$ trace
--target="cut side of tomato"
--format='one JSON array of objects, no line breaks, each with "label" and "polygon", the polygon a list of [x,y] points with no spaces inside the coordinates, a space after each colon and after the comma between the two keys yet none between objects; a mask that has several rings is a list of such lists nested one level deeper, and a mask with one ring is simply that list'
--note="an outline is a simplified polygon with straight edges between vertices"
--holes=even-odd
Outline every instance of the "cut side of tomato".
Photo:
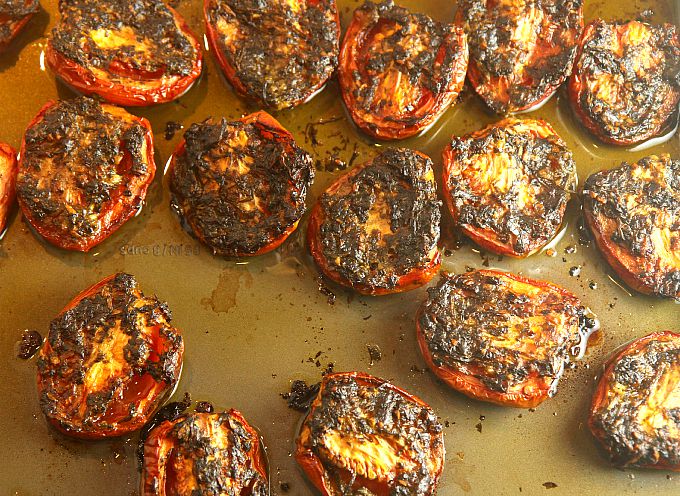
[{"label": "cut side of tomato", "polygon": [[295,458],[314,486],[325,496],[337,496],[349,494],[368,494],[379,496],[402,494],[414,496],[428,496],[433,495],[444,465],[445,451],[442,426],[431,408],[422,400],[383,380],[360,372],[326,374],[321,384],[320,391],[302,425],[296,443]]},{"label": "cut side of tomato", "polygon": [[267,113],[260,111],[233,122],[222,121],[215,123],[208,121],[190,126],[173,155],[169,171],[173,205],[192,234],[212,249],[215,254],[226,256],[246,256],[259,255],[275,249],[295,230],[305,210],[306,194],[314,179],[313,161],[309,154],[297,146],[292,135]]},{"label": "cut side of tomato", "polygon": [[337,67],[339,50],[340,28],[336,0],[296,0],[254,3],[247,0],[205,0],[204,11],[207,38],[210,48],[225,76],[236,92],[268,108],[279,109],[297,106],[309,100],[322,89]]},{"label": "cut side of tomato", "polygon": [[269,496],[269,488],[266,459],[259,436],[238,411],[232,409],[222,413],[189,413],[170,421],[164,421],[151,430],[145,441],[141,489],[141,496],[212,495],[232,494],[236,495]]},{"label": "cut side of tomato", "polygon": [[39,0],[6,0],[0,3],[0,52],[6,50],[12,41],[19,33],[36,13],[40,10]]},{"label": "cut side of tomato", "polygon": [[423,14],[414,14],[388,0],[378,4],[367,2],[356,10],[345,36],[340,55],[339,76],[343,99],[354,121],[364,132],[378,139],[400,139],[415,135],[431,126],[457,98],[463,86],[468,63],[468,51],[465,33],[459,27],[440,23]]},{"label": "cut side of tomato", "polygon": [[180,332],[170,324],[171,316],[166,304],[153,297],[145,297],[138,288],[134,277],[123,272],[108,277],[77,295],[50,324],[50,331],[38,357],[38,386],[41,409],[50,423],[58,430],[69,436],[88,439],[97,439],[124,435],[141,428],[175,387],[180,375],[184,345]]},{"label": "cut side of tomato", "polygon": [[18,168],[16,152],[12,147],[4,143],[0,143],[0,238],[7,224],[8,217],[15,200],[15,189],[17,172]]},{"label": "cut side of tomato", "polygon": [[47,103],[29,125],[22,142],[17,187],[18,201],[25,218],[45,240],[63,249],[82,251],[88,251],[100,243],[138,212],[144,201],[147,189],[153,180],[155,172],[153,137],[150,123],[146,119],[133,116],[121,108],[83,97],[72,100]]},{"label": "cut side of tomato", "polygon": [[180,15],[160,0],[138,0],[134,2],[111,0],[92,2],[88,0],[59,1],[60,22],[53,30],[46,49],[46,61],[53,72],[65,83],[75,90],[86,95],[97,95],[111,103],[128,106],[144,106],[172,101],[187,92],[202,72],[202,52],[200,44]]},{"label": "cut side of tomato", "polygon": [[633,164],[624,163],[620,167],[595,173],[588,178],[584,186],[583,195],[584,217],[602,254],[617,274],[632,288],[643,293],[673,298],[680,301],[680,161],[664,154],[659,156],[648,156]]},{"label": "cut side of tomato", "polygon": [[441,255],[437,245],[440,233],[441,202],[437,199],[436,186],[431,159],[422,153],[407,149],[388,149],[368,162],[356,167],[332,184],[320,198],[311,213],[307,235],[310,252],[323,274],[337,283],[351,288],[363,294],[378,295],[406,291],[426,284],[437,272],[441,263]]},{"label": "cut side of tomato", "polygon": [[535,407],[557,392],[557,386],[566,364],[574,357],[579,358],[583,355],[589,334],[599,326],[596,320],[575,295],[553,284],[495,270],[480,270],[458,275],[444,274],[436,287],[430,290],[429,297],[420,308],[416,321],[419,346],[427,364],[438,377],[454,389],[473,398],[501,405],[524,408]]},{"label": "cut side of tomato", "polygon": [[468,37],[470,56],[468,78],[475,90],[491,110],[500,114],[505,114],[531,110],[552,96],[571,73],[583,27],[582,0],[554,0],[522,2],[507,0],[463,0],[459,3],[454,22],[463,28]]},{"label": "cut side of tomato", "polygon": [[637,467],[680,471],[680,422],[678,418],[680,391],[680,334],[668,331],[653,333],[632,342],[616,353],[610,360],[598,384],[591,406],[589,424],[591,431],[614,465],[621,467]]},{"label": "cut side of tomato", "polygon": [[498,254],[521,258],[526,257],[540,250],[553,239],[561,227],[569,198],[577,183],[576,167],[571,152],[549,124],[539,120],[509,118],[462,137],[454,137],[443,153],[445,198],[454,221],[467,236],[484,249]]},{"label": "cut side of tomato", "polygon": [[680,98],[680,45],[676,27],[670,24],[656,25],[638,21],[610,23],[599,19],[590,23],[585,29],[577,62],[569,82],[569,94],[571,105],[576,115],[588,130],[605,143],[624,146],[635,144],[657,136],[674,123]]}]

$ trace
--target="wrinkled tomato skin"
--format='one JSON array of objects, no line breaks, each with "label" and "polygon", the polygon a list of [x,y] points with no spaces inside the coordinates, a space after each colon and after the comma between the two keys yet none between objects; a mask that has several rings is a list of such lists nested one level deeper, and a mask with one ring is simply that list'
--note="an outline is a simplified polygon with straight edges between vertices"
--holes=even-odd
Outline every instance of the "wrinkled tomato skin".
[{"label": "wrinkled tomato skin", "polygon": [[454,104],[464,84],[468,62],[468,48],[465,34],[461,28],[451,26],[452,31],[447,34],[438,49],[435,59],[441,65],[451,52],[457,55],[451,66],[450,81],[445,90],[436,95],[426,88],[419,88],[425,93],[416,100],[414,94],[403,98],[412,98],[411,109],[406,116],[394,116],[388,111],[364,110],[356,95],[358,81],[356,74],[366,73],[362,62],[374,48],[368,41],[384,20],[379,17],[377,21],[362,7],[355,11],[352,21],[345,34],[340,54],[338,75],[343,99],[350,115],[357,126],[365,133],[378,140],[396,140],[408,138],[425,131],[437,121],[448,107]]},{"label": "wrinkled tomato skin", "polygon": [[18,169],[18,164],[15,150],[9,145],[4,143],[0,143],[0,234],[1,236],[6,226],[10,211],[14,203],[15,197],[15,193],[16,177]]},{"label": "wrinkled tomato skin", "polygon": [[[172,7],[168,6],[174,17],[179,20],[180,29],[190,40],[196,51],[197,56],[191,72],[174,82],[166,82],[157,87],[142,90],[97,77],[85,67],[65,57],[52,47],[51,39],[48,41],[45,53],[45,58],[49,67],[63,82],[76,91],[84,95],[97,95],[110,103],[128,107],[139,106],[146,106],[170,102],[180,97],[188,91],[202,73],[203,65],[203,57],[201,45],[184,20]],[[129,78],[145,80],[145,75],[129,69]],[[156,77],[162,79],[167,76],[161,74]]]},{"label": "wrinkled tomato skin", "polygon": [[[29,209],[19,196],[18,202],[23,214],[32,226],[41,236],[52,244],[66,250],[74,251],[87,252],[102,242],[128,220],[137,214],[138,208],[131,205],[120,204],[112,206],[110,213],[114,221],[106,225],[97,235],[82,241],[75,241],[43,224],[31,214]],[[135,116],[135,120],[146,129],[145,138],[147,154],[146,164],[149,174],[147,181],[140,186],[139,193],[140,198],[145,198],[148,188],[153,181],[156,169],[154,157],[154,140],[150,122],[145,118]],[[59,103],[50,101],[44,105],[33,120],[28,124],[28,130],[42,120],[46,112]],[[25,136],[21,143],[19,169],[22,169],[21,157],[25,157],[26,147],[26,141]],[[119,216],[114,217],[115,213]]]}]

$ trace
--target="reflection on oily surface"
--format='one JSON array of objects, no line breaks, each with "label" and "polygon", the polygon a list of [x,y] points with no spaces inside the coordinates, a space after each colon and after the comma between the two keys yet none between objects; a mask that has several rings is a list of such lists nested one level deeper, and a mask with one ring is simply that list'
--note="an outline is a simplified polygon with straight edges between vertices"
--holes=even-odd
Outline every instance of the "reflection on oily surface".
[{"label": "reflection on oily surface", "polygon": [[[425,288],[381,298],[363,297],[318,278],[318,272],[305,247],[306,216],[288,240],[273,252],[247,261],[218,258],[184,231],[171,210],[167,180],[160,172],[183,134],[183,129],[165,137],[166,127],[189,126],[210,116],[234,120],[260,109],[233,94],[209,52],[205,55],[206,71],[189,93],[174,103],[131,111],[150,120],[155,134],[157,173],[141,212],[88,254],[68,253],[40,242],[15,209],[0,245],[0,405],[0,433],[10,454],[0,470],[0,493],[27,495],[98,495],[127,496],[137,493],[139,481],[134,453],[135,435],[112,442],[85,443],[68,440],[47,427],[38,407],[34,362],[17,359],[15,346],[25,328],[46,335],[50,321],[76,293],[118,270],[134,274],[146,293],[162,295],[173,311],[173,322],[183,330],[186,346],[184,371],[175,396],[180,399],[185,391],[222,409],[238,408],[267,442],[273,495],[314,494],[290,456],[300,414],[289,409],[279,395],[289,389],[291,379],[319,382],[323,369],[362,370],[393,381],[426,401],[441,418],[448,453],[438,494],[518,494],[542,494],[548,486],[566,494],[626,495],[635,493],[678,494],[678,479],[663,472],[625,472],[611,469],[597,451],[584,423],[595,382],[605,358],[616,346],[655,331],[680,329],[680,308],[671,302],[635,294],[622,285],[579,227],[581,214],[576,200],[569,204],[565,217],[566,231],[555,245],[522,261],[486,254],[459,237],[446,211],[442,211],[443,269],[458,273],[469,267],[509,270],[556,283],[572,292],[600,318],[602,338],[560,383],[560,394],[534,411],[511,411],[473,401],[449,389],[428,372],[416,344],[414,315],[427,294]],[[314,159],[318,176],[307,198],[308,208],[342,172],[377,156],[381,147],[357,130],[345,113],[337,84],[333,81],[307,105],[272,113]],[[17,147],[29,122],[47,100],[74,96],[40,65],[47,34],[56,21],[56,1],[44,0],[42,9],[0,59],[0,140]],[[572,117],[563,87],[544,107],[526,116],[547,120],[573,152],[581,186],[590,173],[665,152],[679,157],[678,137],[646,150],[633,152],[600,144]],[[471,89],[465,89],[459,101],[426,134],[398,142],[398,146],[414,148],[433,158],[435,175],[441,189],[441,152],[453,135],[460,136],[497,121]],[[649,7],[655,11],[654,23],[672,19],[671,4],[639,0],[610,1],[584,1],[585,22],[601,15],[607,19],[630,18]],[[397,3],[440,21],[452,21],[455,10],[453,3],[436,0],[410,0]],[[182,0],[177,8],[198,36],[204,33],[200,1]],[[341,24],[345,29],[358,2],[339,1]],[[383,359],[372,364],[366,345],[379,346]]]}]

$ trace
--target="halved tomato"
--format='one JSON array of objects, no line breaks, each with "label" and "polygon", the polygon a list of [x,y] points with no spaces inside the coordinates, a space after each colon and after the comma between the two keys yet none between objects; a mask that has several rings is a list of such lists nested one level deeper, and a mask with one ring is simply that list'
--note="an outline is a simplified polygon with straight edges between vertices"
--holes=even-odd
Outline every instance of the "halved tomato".
[{"label": "halved tomato", "polygon": [[172,157],[169,171],[173,205],[196,237],[211,248],[215,254],[227,256],[244,256],[259,255],[275,249],[295,230],[304,212],[307,191],[314,178],[313,160],[309,154],[297,146],[292,135],[267,113],[260,111],[233,122],[222,120],[216,124],[209,121],[193,125],[187,130]]},{"label": "halved tomato", "polygon": [[172,101],[188,91],[202,71],[202,53],[200,44],[180,15],[161,0],[138,0],[131,2],[116,0],[93,1],[87,0],[59,1],[60,21],[53,31],[46,50],[46,59],[49,66],[61,80],[78,92],[88,95],[95,94],[112,103],[128,106],[143,106]]},{"label": "halved tomato", "polygon": [[336,0],[298,0],[263,2],[252,2],[245,0],[204,0],[204,13],[208,43],[225,76],[236,92],[268,108],[279,109],[297,106],[309,100],[322,89],[337,67],[339,48],[340,28]]},{"label": "halved tomato", "polygon": [[378,139],[400,139],[415,135],[431,126],[456,99],[463,86],[468,63],[468,50],[465,34],[461,28],[437,22],[424,14],[413,14],[403,7],[395,6],[393,0],[386,0],[378,4],[367,2],[356,10],[352,21],[346,32],[340,55],[338,75],[344,101],[354,121],[364,132]]},{"label": "halved tomato", "polygon": [[569,82],[570,102],[577,116],[589,131],[604,142],[617,145],[631,145],[656,136],[666,127],[677,109],[680,98],[680,45],[676,27],[670,24],[656,25],[638,21],[624,22],[607,22],[599,19],[589,23],[584,32],[579,55]]},{"label": "halved tomato", "polygon": [[312,256],[323,273],[332,280],[364,294],[377,295],[407,291],[426,284],[437,272],[441,263],[441,254],[437,246],[440,233],[440,208],[431,160],[424,154],[408,149],[388,149],[372,160],[353,169],[330,186],[313,208],[308,227],[307,239]]},{"label": "halved tomato", "polygon": [[222,413],[202,413],[196,412],[183,415],[172,421],[164,421],[152,429],[145,441],[141,488],[141,496],[238,495],[269,496],[269,487],[266,461],[259,436],[238,411],[232,409]]},{"label": "halved tomato", "polygon": [[0,52],[4,51],[11,42],[38,11],[40,8],[40,4],[38,0],[4,0],[0,5]]},{"label": "halved tomato", "polygon": [[549,124],[541,120],[520,119],[509,118],[462,137],[454,137],[443,153],[445,198],[454,221],[464,233],[483,248],[498,254],[522,258],[537,252],[553,239],[561,227],[568,200],[577,183],[576,167],[571,152]]},{"label": "halved tomato", "polygon": [[584,217],[602,254],[617,274],[632,288],[643,293],[680,299],[680,160],[672,159],[666,153],[659,156],[648,156],[633,164],[624,163],[620,167],[595,173],[588,178],[584,186],[583,195]]},{"label": "halved tomato", "polygon": [[327,374],[322,381],[320,390],[301,426],[296,443],[295,459],[323,496],[362,495],[388,496],[393,495],[426,496],[433,495],[444,465],[445,454],[443,427],[432,410],[425,402],[382,379],[359,372]]},{"label": "halved tomato", "polygon": [[180,376],[184,346],[180,332],[170,324],[171,316],[166,304],[153,297],[145,297],[138,288],[134,277],[123,272],[108,277],[77,295],[51,323],[49,333],[38,358],[38,386],[41,409],[51,424],[64,434],[80,438],[95,439],[125,435],[142,427],[174,388]]},{"label": "halved tomato", "polygon": [[585,309],[575,295],[553,284],[495,270],[478,270],[459,275],[443,274],[440,283],[429,292],[429,297],[420,308],[416,319],[418,343],[427,364],[437,376],[454,389],[473,398],[501,405],[525,408],[534,407],[555,394],[566,363],[573,357],[581,357],[585,351],[588,336],[598,325],[592,314]]},{"label": "halved tomato", "polygon": [[12,147],[4,143],[0,143],[0,238],[5,228],[10,210],[14,203],[15,197],[15,189],[17,170],[18,170],[16,153]]},{"label": "halved tomato", "polygon": [[462,26],[467,35],[470,51],[468,78],[476,91],[492,111],[503,114],[532,110],[552,96],[571,73],[583,27],[582,0],[545,0],[540,2],[507,0],[462,0],[459,4],[454,23]]},{"label": "halved tomato", "polygon": [[29,125],[21,146],[17,191],[19,204],[26,219],[41,236],[54,245],[69,250],[88,251],[101,242],[140,210],[155,173],[153,138],[150,122],[130,114],[121,108],[82,97],[71,100],[47,103]]},{"label": "halved tomato", "polygon": [[636,340],[629,344],[610,359],[596,389],[593,399],[588,423],[592,433],[608,454],[612,463],[621,467],[639,467],[680,471],[680,334],[668,331],[656,332]]}]

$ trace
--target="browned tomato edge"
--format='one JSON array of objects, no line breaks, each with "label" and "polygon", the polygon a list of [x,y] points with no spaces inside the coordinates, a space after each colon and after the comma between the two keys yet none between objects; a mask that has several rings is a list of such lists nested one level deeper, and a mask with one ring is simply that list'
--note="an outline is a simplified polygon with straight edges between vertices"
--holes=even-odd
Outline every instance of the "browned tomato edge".
[{"label": "browned tomato edge", "polygon": [[[196,51],[197,56],[191,72],[171,83],[166,82],[155,88],[149,89],[131,88],[125,84],[115,83],[109,80],[97,77],[87,68],[65,57],[53,48],[50,38],[45,51],[46,61],[51,70],[67,85],[79,93],[86,95],[96,94],[110,103],[125,106],[146,106],[173,101],[188,91],[201,74],[203,65],[203,56],[200,43],[188,26],[185,20],[171,7],[166,5],[173,15],[181,31],[190,40]],[[164,74],[159,80],[168,79]]]},{"label": "browned tomato edge", "polygon": [[[163,390],[166,383],[162,382],[156,382],[154,378],[149,378],[154,382],[154,386],[150,390],[158,393],[153,396],[157,399],[155,407],[149,411],[147,415],[127,424],[122,428],[92,431],[79,431],[69,429],[56,419],[45,416],[50,425],[63,434],[70,437],[87,440],[97,440],[123,436],[139,429],[150,419],[155,411],[172,392]],[[96,293],[105,285],[115,278],[117,274],[112,274],[90,287],[82,291],[73,298],[63,309],[57,316],[58,317],[77,306],[82,300]],[[45,388],[42,378],[42,374],[37,373],[38,396],[41,396]],[[45,339],[41,352],[49,351],[51,347],[48,339]],[[178,367],[174,379],[175,383],[177,381],[181,372],[181,367]],[[184,352],[184,344],[182,340],[179,352],[181,358]]]},{"label": "browned tomato edge", "polygon": [[9,175],[5,178],[7,191],[5,196],[0,198],[0,235],[2,234],[7,224],[10,211],[13,207],[16,196],[16,180],[18,169],[18,164],[16,151],[8,144],[0,142],[0,159],[4,158],[9,161],[9,165],[8,169]]},{"label": "browned tomato edge", "polygon": [[35,13],[30,13],[25,16],[12,24],[11,32],[10,36],[4,43],[0,43],[0,53],[1,53],[8,49],[14,40],[23,29],[30,20],[34,17]]},{"label": "browned tomato edge", "polygon": [[[36,232],[43,238],[55,246],[66,250],[86,252],[102,242],[138,212],[138,208],[131,208],[133,205],[126,205],[123,213],[110,224],[104,227],[98,235],[91,238],[85,243],[71,242],[65,241],[59,233],[54,233],[52,229],[47,229],[36,219],[31,215],[30,211],[23,201],[18,196],[18,202],[23,215]],[[129,114],[132,118],[146,129],[145,138],[147,149],[146,165],[148,170],[149,176],[148,180],[139,186],[138,199],[143,203],[148,188],[153,181],[156,169],[154,157],[154,143],[151,124],[147,119]],[[54,101],[48,101],[29,124],[27,130],[39,123],[47,111],[58,103]],[[26,147],[26,138],[24,134],[21,145],[20,152],[19,169],[21,170]]]},{"label": "browned tomato edge", "polygon": [[[295,460],[307,476],[312,484],[318,489],[323,496],[335,496],[333,489],[326,486],[324,479],[324,475],[326,471],[321,460],[314,452],[312,448],[303,444],[301,439],[303,431],[308,430],[305,422],[307,417],[311,411],[311,407],[310,410],[301,424],[299,432],[296,438],[296,449],[294,455]],[[328,380],[339,377],[350,377],[356,380],[360,385],[376,387],[383,385],[387,386],[391,390],[397,393],[406,399],[422,407],[429,408],[431,407],[421,399],[394,385],[382,379],[370,375],[363,372],[355,372],[339,372],[326,375],[323,380],[317,399],[323,393],[325,384]],[[436,486],[444,467],[444,463],[442,463],[433,478],[433,486]]]},{"label": "browned tomato edge", "polygon": [[[338,77],[342,97],[346,107],[354,123],[365,133],[374,138],[381,140],[395,140],[404,139],[416,135],[435,123],[458,96],[464,85],[468,62],[468,51],[466,35],[461,28],[457,30],[458,37],[454,42],[448,34],[444,43],[451,44],[460,44],[463,48],[465,55],[463,59],[457,59],[452,79],[446,91],[441,94],[431,112],[412,125],[406,125],[402,123],[394,123],[388,118],[375,115],[375,121],[368,121],[362,118],[356,108],[356,100],[353,96],[352,86],[355,81],[353,73],[358,70],[357,61],[352,55],[356,48],[363,43],[369,23],[361,20],[359,11],[357,9],[345,34],[339,55]],[[440,47],[438,57],[441,51],[444,47]]]},{"label": "browned tomato edge", "polygon": [[[187,415],[182,415],[176,419],[171,421],[165,421],[151,430],[144,444],[144,459],[140,483],[140,496],[166,496],[165,488],[159,488],[160,492],[156,492],[153,481],[159,473],[161,464],[165,464],[167,460],[161,460],[160,452],[161,444],[166,435],[176,424],[184,419]],[[246,420],[241,412],[235,409],[231,409],[226,412],[229,416],[236,417],[246,430],[251,437],[258,440],[253,447],[253,453],[252,460],[254,469],[261,474],[264,479],[268,480],[267,464],[265,460],[260,437],[258,433]],[[151,463],[147,463],[150,455]]]},{"label": "browned tomato edge", "polygon": [[[680,339],[680,334],[670,331],[657,331],[637,339],[629,343],[619,350],[615,352],[606,362],[604,371],[597,384],[592,400],[588,418],[588,426],[595,439],[603,446],[605,446],[603,440],[605,436],[603,430],[596,427],[596,414],[600,406],[605,400],[609,386],[609,381],[612,375],[614,367],[625,356],[639,350],[652,340],[668,341],[676,339]],[[640,466],[640,468],[646,468],[664,470],[680,471],[680,465],[664,464],[650,464]]]}]

